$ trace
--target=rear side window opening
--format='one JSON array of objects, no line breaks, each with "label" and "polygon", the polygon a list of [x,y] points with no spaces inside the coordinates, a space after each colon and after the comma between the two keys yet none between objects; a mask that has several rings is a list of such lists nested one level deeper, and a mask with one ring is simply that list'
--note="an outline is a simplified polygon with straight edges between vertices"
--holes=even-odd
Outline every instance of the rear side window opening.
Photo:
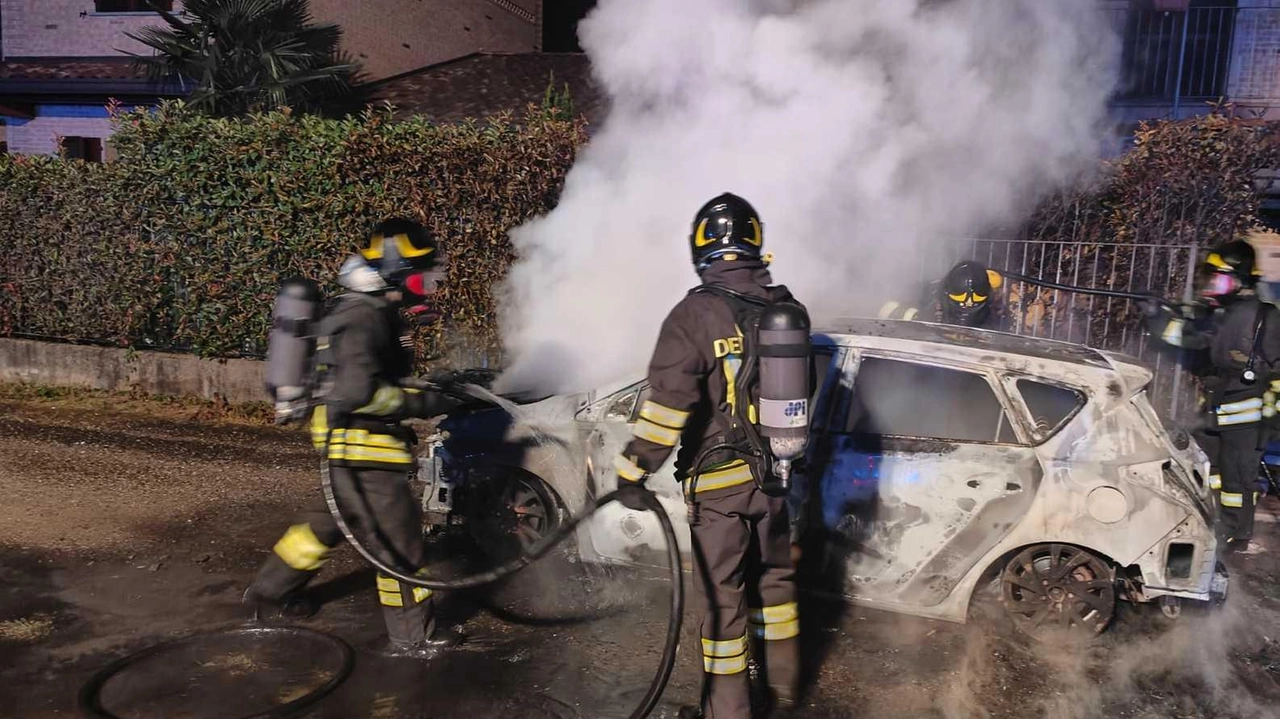
[{"label": "rear side window opening", "polygon": [[1030,415],[1033,435],[1036,441],[1044,441],[1054,435],[1085,403],[1085,394],[1073,389],[1024,378],[1016,380],[1016,386]]},{"label": "rear side window opening", "polygon": [[955,369],[876,357],[864,357],[859,365],[851,387],[841,386],[841,392],[850,395],[845,416],[836,426],[841,433],[854,435],[932,439],[945,441],[1014,444],[1018,443],[1011,424],[993,388],[983,375]]}]

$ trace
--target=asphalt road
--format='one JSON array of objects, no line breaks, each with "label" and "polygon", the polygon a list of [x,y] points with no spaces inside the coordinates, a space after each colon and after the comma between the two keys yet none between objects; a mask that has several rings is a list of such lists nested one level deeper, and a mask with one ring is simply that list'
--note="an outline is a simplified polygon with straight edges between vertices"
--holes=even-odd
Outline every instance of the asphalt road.
[{"label": "asphalt road", "polygon": [[[126,653],[187,632],[234,625],[246,619],[238,598],[294,510],[318,492],[313,457],[302,434],[192,417],[188,410],[101,399],[37,400],[0,398],[0,717],[77,717],[76,691],[93,672]],[[805,653],[811,680],[801,717],[828,717],[1260,718],[1280,715],[1280,503],[1271,499],[1260,512],[1259,539],[1269,551],[1232,561],[1232,593],[1225,607],[1166,620],[1150,608],[1125,608],[1112,628],[1090,647],[1030,645],[983,625],[955,626],[810,600],[803,603]],[[387,659],[374,651],[382,629],[370,572],[346,549],[326,568],[317,592],[326,601],[322,612],[304,625],[338,634],[356,648],[356,669],[348,681],[304,716],[391,719],[403,717],[623,717],[639,697],[657,660],[665,625],[666,585],[659,579],[628,572],[599,572],[553,556],[502,587],[443,599],[445,616],[469,634],[468,646],[430,661]],[[127,717],[237,717],[295,698],[328,677],[337,665],[322,645],[306,640],[228,640],[214,638],[156,656],[106,685],[105,707]],[[699,677],[693,619],[688,619],[679,665],[658,716],[673,716],[676,707],[697,697]]]}]

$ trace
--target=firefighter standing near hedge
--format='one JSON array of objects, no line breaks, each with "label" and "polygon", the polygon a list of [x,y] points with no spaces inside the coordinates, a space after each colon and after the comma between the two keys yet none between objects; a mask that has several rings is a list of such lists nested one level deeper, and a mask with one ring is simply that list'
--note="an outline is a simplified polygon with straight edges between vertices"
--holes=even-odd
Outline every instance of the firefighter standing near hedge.
[{"label": "firefighter standing near hedge", "polygon": [[1259,299],[1255,291],[1258,275],[1253,247],[1243,239],[1225,243],[1208,255],[1198,278],[1202,303],[1174,308],[1151,302],[1142,304],[1152,335],[1171,345],[1196,352],[1190,359],[1193,371],[1201,377],[1204,393],[1202,400],[1209,421],[1198,436],[1213,466],[1210,484],[1219,491],[1220,510],[1218,533],[1230,551],[1247,551],[1253,532],[1256,487],[1262,454],[1276,420],[1276,396],[1280,389],[1280,309]]},{"label": "firefighter standing near hedge", "polygon": [[1003,285],[1003,279],[999,273],[988,269],[978,262],[962,261],[951,268],[942,280],[928,283],[918,304],[913,305],[895,301],[886,302],[878,312],[879,319],[917,320],[988,329],[996,329],[998,322],[997,313],[993,311],[993,293]]},{"label": "firefighter standing near hedge", "polygon": [[[734,385],[744,361],[743,316],[753,308],[781,301],[803,309],[783,286],[772,286],[762,249],[762,225],[753,207],[743,199],[727,192],[711,200],[697,213],[690,238],[693,261],[703,283],[678,303],[663,323],[647,376],[653,392],[641,408],[633,438],[617,461],[618,486],[641,488],[650,474],[658,470],[679,443],[676,474],[690,490],[690,475],[696,475],[696,495],[690,499],[695,593],[702,616],[700,630],[705,682],[701,709],[685,707],[680,716],[734,719],[751,716],[747,637],[760,640],[764,647],[762,668],[779,707],[793,704],[798,685],[798,618],[786,499],[767,495],[758,487],[752,467],[732,451],[718,451],[702,459],[701,468],[693,466],[703,450],[725,441],[747,450],[736,423],[737,402],[752,402]],[[643,509],[641,502],[622,500],[630,509]],[[758,566],[748,566],[748,556],[758,558]]]},{"label": "firefighter standing near hedge", "polygon": [[[410,475],[414,467],[413,432],[400,424],[403,419],[443,415],[455,402],[439,394],[403,388],[398,384],[413,371],[413,354],[400,339],[405,333],[400,310],[422,311],[445,273],[441,248],[422,225],[410,220],[389,219],[376,226],[367,244],[341,266],[338,281],[347,291],[337,298],[319,325],[316,360],[322,371],[320,402],[312,417],[312,439],[317,448],[326,453],[335,494],[345,511],[368,507],[368,515],[352,521],[352,531],[377,534],[367,545],[389,564],[412,571],[422,568],[426,560],[419,509],[411,490]],[[306,616],[315,610],[302,591],[343,538],[322,497],[286,530],[245,595],[246,603]],[[431,590],[405,585],[380,572],[375,583],[387,626],[389,653],[412,656],[460,641],[460,636],[435,625]]]}]

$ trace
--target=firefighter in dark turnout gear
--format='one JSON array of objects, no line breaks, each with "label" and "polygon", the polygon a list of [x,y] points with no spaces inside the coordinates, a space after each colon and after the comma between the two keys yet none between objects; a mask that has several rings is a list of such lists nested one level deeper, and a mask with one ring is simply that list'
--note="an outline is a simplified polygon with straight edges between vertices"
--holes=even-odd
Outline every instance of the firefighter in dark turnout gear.
[{"label": "firefighter in dark turnout gear", "polygon": [[993,305],[993,295],[1003,284],[1003,276],[979,263],[971,261],[964,261],[953,266],[942,280],[928,283],[924,289],[918,304],[913,305],[895,301],[886,302],[879,311],[878,318],[883,319],[917,320],[989,329],[995,329],[998,325],[998,317]]},{"label": "firefighter in dark turnout gear", "polygon": [[1198,282],[1202,301],[1193,305],[1172,308],[1153,302],[1143,304],[1152,335],[1173,346],[1193,351],[1188,363],[1202,380],[1205,426],[1196,435],[1212,463],[1211,487],[1219,490],[1219,535],[1231,551],[1246,551],[1252,536],[1256,486],[1262,454],[1276,418],[1276,396],[1280,391],[1280,313],[1275,306],[1260,300],[1255,291],[1257,275],[1254,249],[1247,241],[1237,240],[1225,243],[1207,256]]},{"label": "firefighter in dark turnout gear", "polygon": [[696,493],[690,500],[695,592],[701,617],[700,631],[705,683],[701,710],[686,707],[681,716],[735,719],[751,716],[748,658],[751,641],[764,651],[754,654],[779,705],[793,703],[798,683],[798,618],[786,498],[768,496],[758,488],[753,466],[733,451],[717,451],[693,466],[703,450],[724,442],[749,450],[734,424],[739,403],[752,403],[752,397],[740,395],[735,383],[744,359],[744,312],[776,302],[796,302],[785,287],[772,285],[762,248],[762,225],[754,209],[743,198],[727,193],[710,200],[697,214],[690,239],[694,263],[702,284],[676,305],[664,322],[647,372],[652,393],[641,408],[633,438],[617,461],[619,487],[642,487],[648,476],[660,468],[678,444],[676,475],[684,484],[687,495],[696,478]]},{"label": "firefighter in dark turnout gear", "polygon": [[[335,494],[344,511],[358,514],[349,520],[353,531],[370,534],[368,546],[389,564],[415,572],[426,562],[419,505],[411,492],[410,477],[414,467],[413,432],[400,424],[403,419],[435,416],[447,412],[456,402],[440,394],[403,388],[398,383],[413,372],[413,354],[401,340],[406,334],[400,315],[402,309],[422,311],[444,273],[440,247],[419,223],[393,218],[378,224],[367,244],[341,266],[338,282],[348,291],[337,297],[319,326],[316,362],[321,368],[320,402],[311,418],[312,442],[328,459]],[[343,537],[321,496],[282,535],[245,596],[246,603],[279,607],[293,605]],[[431,590],[405,585],[379,572],[375,585],[386,623],[390,651],[408,653],[429,647],[457,643],[458,635],[435,627]]]}]

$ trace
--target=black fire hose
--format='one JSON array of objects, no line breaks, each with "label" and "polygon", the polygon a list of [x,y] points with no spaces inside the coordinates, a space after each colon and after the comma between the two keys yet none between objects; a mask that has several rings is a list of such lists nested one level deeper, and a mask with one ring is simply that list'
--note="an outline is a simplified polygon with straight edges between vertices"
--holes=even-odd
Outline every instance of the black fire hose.
[{"label": "black fire hose", "polygon": [[[346,522],[335,496],[329,464],[326,459],[322,464],[322,488],[325,500],[336,523],[351,546],[373,566],[387,575],[412,586],[443,591],[457,591],[491,584],[517,572],[544,555],[566,538],[581,524],[606,505],[618,499],[620,492],[616,490],[599,498],[584,512],[569,519],[565,525],[528,548],[522,555],[491,570],[455,580],[435,580],[403,572],[382,562],[357,539]],[[685,598],[678,543],[674,527],[662,506],[650,491],[641,495],[647,509],[657,515],[666,543],[672,586],[668,630],[661,661],[642,700],[628,719],[643,719],[652,713],[667,685],[675,663],[683,616]]]},{"label": "black fire hose", "polygon": [[[546,554],[600,509],[618,498],[620,492],[616,490],[598,499],[583,513],[571,518],[556,532],[540,540],[518,557],[492,570],[454,580],[434,580],[402,572],[377,559],[353,534],[336,501],[328,461],[322,461],[321,483],[325,500],[336,523],[352,547],[378,570],[407,584],[442,591],[456,591],[490,584],[512,575]],[[667,634],[661,661],[642,700],[628,719],[644,719],[652,713],[665,689],[674,667],[683,618],[685,596],[678,542],[673,524],[654,494],[647,492],[641,495],[647,509],[656,514],[665,539],[672,585]],[[209,634],[232,633],[302,635],[316,637],[339,647],[342,663],[337,674],[308,694],[266,711],[253,714],[243,719],[286,719],[333,691],[350,674],[355,656],[346,644],[336,637],[319,631],[295,627],[271,627],[251,628],[237,627],[229,630],[217,630]],[[198,634],[146,648],[116,661],[95,673],[81,689],[78,702],[81,712],[92,719],[122,719],[104,708],[101,702],[101,692],[108,681],[123,670],[176,644],[207,636]]]},{"label": "black fire hose", "polygon": [[1156,293],[1143,293],[1085,287],[1059,283],[1040,278],[1013,272],[996,270],[1001,276],[1014,280],[1056,290],[1092,295],[1139,301],[1151,301],[1166,305],[1171,303]]}]

